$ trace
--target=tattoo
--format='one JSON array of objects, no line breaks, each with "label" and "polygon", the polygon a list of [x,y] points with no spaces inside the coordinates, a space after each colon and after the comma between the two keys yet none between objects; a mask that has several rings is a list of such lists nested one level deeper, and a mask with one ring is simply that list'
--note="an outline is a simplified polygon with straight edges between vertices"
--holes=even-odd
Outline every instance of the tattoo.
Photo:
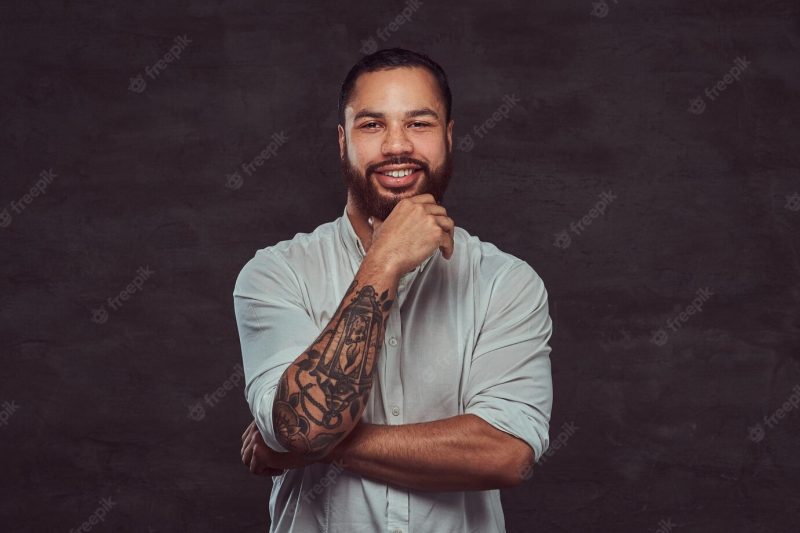
[{"label": "tattoo", "polygon": [[[382,344],[385,326],[384,315],[390,308],[393,302],[387,289],[379,297],[372,285],[365,285],[354,295],[358,281],[354,278],[327,329],[320,334],[308,350],[282,376],[277,389],[273,413],[277,439],[285,448],[313,455],[323,452],[345,434],[357,419],[371,389],[376,358]],[[295,387],[289,388],[290,380]]]}]

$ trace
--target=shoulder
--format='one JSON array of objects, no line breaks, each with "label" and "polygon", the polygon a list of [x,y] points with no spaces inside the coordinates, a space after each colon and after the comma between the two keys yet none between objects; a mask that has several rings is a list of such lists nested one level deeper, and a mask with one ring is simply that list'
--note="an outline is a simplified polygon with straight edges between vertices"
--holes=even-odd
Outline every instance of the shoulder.
[{"label": "shoulder", "polygon": [[460,227],[456,227],[454,232],[455,246],[463,251],[465,260],[481,285],[489,292],[500,289],[505,290],[514,290],[514,288],[533,287],[540,291],[544,291],[544,284],[542,279],[528,262],[512,254],[502,250],[492,243],[483,240]]},{"label": "shoulder", "polygon": [[301,232],[296,234],[290,239],[280,241],[272,245],[257,250],[252,258],[247,261],[240,271],[235,282],[234,295],[245,296],[247,292],[263,293],[266,284],[293,284],[297,278],[297,272],[310,265],[319,265],[322,257],[336,246],[336,228],[338,219],[321,225],[307,233]]}]

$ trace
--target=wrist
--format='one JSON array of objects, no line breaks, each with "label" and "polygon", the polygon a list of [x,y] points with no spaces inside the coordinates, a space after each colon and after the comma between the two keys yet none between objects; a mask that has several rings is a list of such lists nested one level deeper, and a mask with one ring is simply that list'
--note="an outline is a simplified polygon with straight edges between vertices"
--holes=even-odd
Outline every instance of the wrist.
[{"label": "wrist", "polygon": [[376,251],[369,250],[364,258],[361,268],[377,274],[392,283],[398,283],[401,276],[399,270],[395,264],[384,256],[381,255]]}]

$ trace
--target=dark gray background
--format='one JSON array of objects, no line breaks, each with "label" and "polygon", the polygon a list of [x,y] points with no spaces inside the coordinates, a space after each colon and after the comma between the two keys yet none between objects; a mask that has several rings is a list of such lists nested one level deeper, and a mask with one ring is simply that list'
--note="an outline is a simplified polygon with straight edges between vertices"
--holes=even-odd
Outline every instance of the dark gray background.
[{"label": "dark gray background", "polygon": [[[795,1],[608,1],[606,12],[588,0],[437,4],[426,0],[385,41],[378,35],[407,5],[401,2],[279,2],[9,2],[3,4],[0,26],[1,207],[13,218],[0,232],[2,278],[0,399],[9,415],[0,429],[2,531],[68,531],[89,518],[104,497],[116,503],[93,531],[267,531],[269,479],[252,477],[239,460],[240,435],[250,418],[240,383],[198,420],[189,417],[190,408],[231,378],[241,361],[231,295],[237,273],[255,251],[339,217],[346,199],[336,156],[336,102],[341,81],[371,37],[379,47],[401,46],[428,52],[448,71],[454,96],[455,137],[460,139],[491,117],[508,94],[521,101],[468,151],[456,150],[456,171],[444,203],[459,226],[530,263],[546,283],[555,330],[553,345],[554,397],[551,440],[569,423],[578,428],[522,486],[502,492],[508,532],[794,531],[800,518],[800,409],[790,404],[769,428],[762,420],[783,407],[800,381],[798,334],[800,201],[798,116],[800,8]],[[181,34],[192,42],[141,94],[129,89],[129,81],[162,57]],[[256,156],[281,131],[289,141],[237,189],[225,185],[229,175]],[[555,236],[589,213],[604,190],[617,196],[566,248],[555,245]],[[659,347],[651,336],[690,305],[699,288],[714,294]],[[133,281],[140,266],[155,271],[116,311],[107,302]],[[703,92],[724,78],[739,56],[751,64],[712,101]],[[19,214],[12,210],[48,168],[57,176]],[[688,112],[689,101],[700,96],[707,106],[701,115]],[[107,322],[92,321],[93,309],[107,308]],[[761,423],[763,439],[748,436]]]}]

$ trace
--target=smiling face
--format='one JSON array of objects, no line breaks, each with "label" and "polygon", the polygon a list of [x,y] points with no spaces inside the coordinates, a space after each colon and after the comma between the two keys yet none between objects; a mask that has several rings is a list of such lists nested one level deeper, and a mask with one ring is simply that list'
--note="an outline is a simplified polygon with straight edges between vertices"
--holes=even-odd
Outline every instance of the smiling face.
[{"label": "smiling face", "polygon": [[338,128],[343,178],[356,207],[365,217],[372,216],[385,220],[398,202],[404,198],[430,192],[440,204],[452,173],[452,120],[446,125],[446,110],[434,76],[424,67],[401,67],[387,70],[365,73],[358,78],[345,111],[345,125]]}]

